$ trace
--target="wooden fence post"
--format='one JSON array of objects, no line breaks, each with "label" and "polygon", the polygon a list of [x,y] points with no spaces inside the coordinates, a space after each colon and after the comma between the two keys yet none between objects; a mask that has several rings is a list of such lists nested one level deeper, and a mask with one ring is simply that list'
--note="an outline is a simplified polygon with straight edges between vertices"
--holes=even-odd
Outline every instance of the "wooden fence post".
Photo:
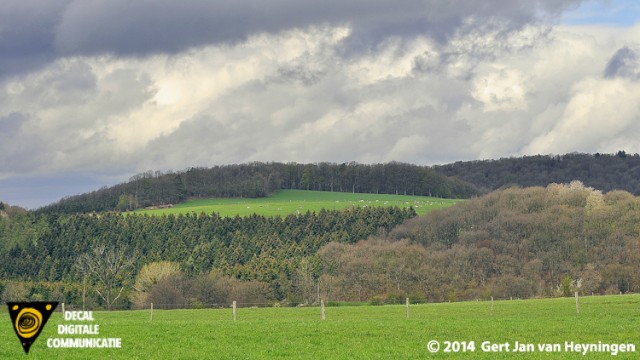
[{"label": "wooden fence post", "polygon": [[65,310],[65,306],[64,302],[62,303],[61,304],[61,309],[64,317]]},{"label": "wooden fence post", "polygon": [[237,317],[237,310],[236,301],[234,300],[232,304],[233,310],[233,320],[236,321]]},{"label": "wooden fence post", "polygon": [[324,301],[322,299],[321,301],[321,318],[323,321],[326,320],[326,316],[325,309]]},{"label": "wooden fence post", "polygon": [[150,303],[150,321],[153,321],[153,312],[154,308],[153,303]]},{"label": "wooden fence post", "polygon": [[407,296],[406,301],[406,318],[409,319],[410,315],[410,308],[409,299]]},{"label": "wooden fence post", "polygon": [[577,291],[576,290],[575,295],[576,312],[578,314],[580,313],[579,304],[579,296]]}]

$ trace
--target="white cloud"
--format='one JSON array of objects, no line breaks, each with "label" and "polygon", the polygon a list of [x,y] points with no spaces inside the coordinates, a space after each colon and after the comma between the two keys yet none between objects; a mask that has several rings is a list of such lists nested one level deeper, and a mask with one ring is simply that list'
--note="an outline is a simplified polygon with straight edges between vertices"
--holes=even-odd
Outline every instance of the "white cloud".
[{"label": "white cloud", "polygon": [[393,38],[381,44],[376,52],[346,59],[340,54],[342,42],[349,34],[349,28],[320,27],[284,32],[276,35],[260,34],[234,45],[205,46],[174,55],[157,55],[135,59],[108,56],[63,58],[40,71],[4,84],[3,117],[13,112],[29,115],[16,141],[39,140],[33,152],[6,151],[7,157],[25,160],[19,171],[33,173],[108,166],[136,171],[258,160],[301,161],[362,161],[373,162],[394,160],[429,163],[524,153],[601,150],[603,140],[594,138],[589,131],[573,132],[580,140],[562,142],[563,148],[553,145],[582,117],[589,115],[607,117],[606,109],[592,109],[581,114],[584,104],[596,98],[626,100],[610,87],[599,89],[582,81],[587,76],[599,85],[604,68],[619,44],[617,40],[622,31],[599,37],[567,26],[553,30],[531,27],[516,32],[474,36],[467,31],[447,44],[438,44],[425,37],[403,42]]},{"label": "white cloud", "polygon": [[[380,162],[395,160],[424,164],[535,153],[639,151],[638,91],[636,47],[640,26],[621,28],[537,25],[528,6],[517,19],[507,21],[498,16],[488,19],[447,8],[446,36],[425,25],[406,34],[395,26],[414,15],[395,12],[390,36],[381,36],[384,23],[380,8],[357,21],[329,21],[317,26],[312,20],[294,27],[260,25],[268,30],[251,29],[225,42],[202,38],[186,47],[172,47],[182,38],[177,35],[168,44],[154,43],[157,49],[143,49],[130,56],[117,55],[128,51],[109,51],[109,43],[119,39],[117,29],[102,38],[105,51],[86,48],[87,44],[74,40],[69,29],[81,28],[80,19],[66,17],[57,42],[66,50],[41,66],[0,80],[0,177],[87,172],[126,178],[134,173],[152,169],[174,169],[251,161],[343,161]],[[353,44],[373,22],[369,35],[376,40],[361,48]],[[504,13],[519,14],[518,6],[510,4]],[[127,20],[130,28],[144,27]],[[71,52],[74,44],[85,48]],[[102,19],[100,12],[89,15]],[[129,44],[144,38],[143,33]]]},{"label": "white cloud", "polygon": [[526,87],[524,76],[520,71],[506,68],[498,65],[493,67],[493,71],[480,78],[476,78],[472,92],[473,97],[484,104],[484,111],[511,110],[525,109],[527,105],[526,102]]},{"label": "white cloud", "polygon": [[640,132],[640,104],[637,100],[640,96],[640,83],[619,79],[587,79],[577,84],[572,91],[572,97],[565,107],[564,112],[555,125],[550,131],[535,138],[524,151],[531,153],[564,153],[574,151],[596,152],[597,151],[610,153],[622,149],[635,152],[639,150],[637,143],[637,136]]}]

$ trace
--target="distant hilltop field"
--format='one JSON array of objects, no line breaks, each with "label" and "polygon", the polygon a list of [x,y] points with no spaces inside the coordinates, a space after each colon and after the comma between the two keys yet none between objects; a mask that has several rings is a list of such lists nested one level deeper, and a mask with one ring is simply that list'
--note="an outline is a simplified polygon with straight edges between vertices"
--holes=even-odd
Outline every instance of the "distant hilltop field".
[{"label": "distant hilltop field", "polygon": [[460,201],[453,199],[445,199],[421,196],[377,194],[360,194],[299,190],[278,190],[272,196],[260,198],[226,198],[196,199],[177,204],[169,204],[157,206],[152,206],[134,212],[153,215],[166,214],[204,213],[209,214],[215,212],[222,216],[247,216],[253,214],[271,216],[285,216],[291,214],[300,214],[308,211],[315,212],[323,210],[338,210],[351,207],[372,207],[395,206],[402,208],[413,208],[418,215],[423,215],[431,210],[448,207]]},{"label": "distant hilltop field", "polygon": [[546,186],[553,183],[569,183],[575,180],[581,181],[584,185],[602,191],[623,190],[636,195],[640,195],[640,155],[620,151],[615,154],[591,154],[541,155],[491,160],[463,161],[437,166],[423,166],[393,162],[384,164],[330,163],[301,164],[295,163],[254,163],[217,166],[209,168],[192,168],[177,172],[150,171],[134,176],[127,182],[67,198],[36,210],[49,213],[70,213],[138,210],[148,208],[161,209],[195,199],[226,198],[261,198],[270,196],[279,190],[309,190],[326,192],[423,196],[448,199],[465,199],[483,195],[495,190],[511,186]]}]

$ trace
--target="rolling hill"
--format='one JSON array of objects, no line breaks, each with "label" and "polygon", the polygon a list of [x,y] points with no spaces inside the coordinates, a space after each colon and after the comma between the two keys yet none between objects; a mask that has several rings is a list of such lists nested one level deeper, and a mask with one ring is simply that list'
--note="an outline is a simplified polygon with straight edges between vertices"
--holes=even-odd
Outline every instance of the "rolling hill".
[{"label": "rolling hill", "polygon": [[128,182],[91,192],[62,199],[58,202],[38,209],[39,213],[72,213],[133,210],[153,206],[160,206],[180,203],[190,199],[229,198],[255,198],[266,197],[278,190],[309,190],[333,192],[427,196],[454,199],[468,198],[479,194],[478,190],[472,185],[453,177],[446,176],[428,167],[391,162],[393,163],[368,165],[353,163],[336,164],[332,163],[303,164],[291,163],[253,163],[238,165],[228,165],[209,168],[192,168],[179,172],[148,172],[134,176]]},{"label": "rolling hill", "polygon": [[268,196],[279,190],[309,190],[334,192],[428,196],[452,199],[466,199],[508,186],[546,186],[552,183],[567,183],[577,180],[590,187],[603,191],[624,190],[640,196],[640,155],[620,151],[615,154],[588,154],[542,155],[507,158],[493,160],[461,161],[445,165],[422,166],[392,162],[384,164],[332,163],[299,164],[295,163],[257,163],[217,166],[210,168],[190,168],[184,171],[174,172],[150,171],[134,176],[127,182],[88,193],[68,197],[35,211],[50,213],[72,213],[143,209],[150,206],[163,206],[180,203],[192,199],[227,198],[259,198]]}]

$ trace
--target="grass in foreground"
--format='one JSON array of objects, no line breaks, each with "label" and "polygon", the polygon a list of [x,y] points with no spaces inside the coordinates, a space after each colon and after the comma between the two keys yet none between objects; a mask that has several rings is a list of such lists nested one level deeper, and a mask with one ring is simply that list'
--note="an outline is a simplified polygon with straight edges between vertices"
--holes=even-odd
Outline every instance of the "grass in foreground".
[{"label": "grass in foreground", "polygon": [[[33,358],[70,359],[106,358],[119,359],[273,359],[418,359],[431,358],[454,359],[462,357],[492,359],[585,358],[582,354],[565,352],[564,341],[580,343],[632,343],[640,350],[640,295],[581,297],[580,314],[576,314],[574,298],[494,302],[494,315],[490,316],[490,302],[475,302],[411,305],[409,320],[405,315],[405,307],[398,305],[381,306],[327,307],[325,321],[320,320],[320,308],[256,308],[238,309],[238,320],[233,322],[231,309],[154,311],[154,320],[150,321],[150,311],[94,312],[95,323],[100,325],[100,337],[122,337],[122,349],[47,349],[47,339],[68,336],[57,334],[57,326],[64,323],[59,312],[55,313],[29,353]],[[553,343],[563,344],[562,352],[552,353],[482,352],[481,345],[484,340],[495,344],[519,342],[536,344]],[[22,349],[14,333],[7,312],[0,315],[0,358],[25,358]],[[475,351],[464,353],[443,353],[445,341],[475,342]],[[441,350],[434,355],[427,350],[427,343],[433,339],[441,343]],[[613,356],[609,353],[591,353],[587,359],[608,359]],[[637,353],[619,353],[615,359],[636,359]]]},{"label": "grass in foreground", "polygon": [[223,216],[248,216],[254,214],[269,216],[286,216],[290,214],[303,213],[308,211],[317,212],[323,209],[331,210],[336,209],[343,209],[355,206],[390,206],[407,207],[412,206],[418,214],[422,215],[434,209],[449,207],[462,200],[436,198],[423,196],[348,193],[298,190],[280,190],[269,197],[263,198],[224,198],[198,199],[176,204],[171,208],[135,211],[137,213],[155,215],[169,214],[204,213],[208,214],[216,212]]}]

